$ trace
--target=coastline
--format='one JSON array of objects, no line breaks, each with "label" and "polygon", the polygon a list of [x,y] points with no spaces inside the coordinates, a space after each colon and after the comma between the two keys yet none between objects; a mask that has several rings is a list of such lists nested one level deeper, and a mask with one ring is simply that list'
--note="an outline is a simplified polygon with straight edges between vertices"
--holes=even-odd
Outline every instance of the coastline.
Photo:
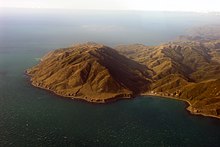
[{"label": "coastline", "polygon": [[139,95],[127,96],[117,95],[114,97],[112,97],[97,101],[97,100],[95,101],[81,97],[77,97],[67,96],[62,95],[54,91],[47,88],[35,85],[31,79],[30,75],[26,72],[26,74],[30,79],[29,81],[31,85],[37,88],[39,88],[50,92],[54,94],[65,98],[69,98],[73,100],[80,100],[91,103],[100,104],[104,104],[117,101],[120,100],[130,99],[134,98],[138,96],[152,96],[156,97],[172,99],[182,101],[187,103],[188,105],[189,106],[185,109],[190,112],[190,114],[196,115],[200,115],[202,116],[215,118],[220,119],[220,116],[210,115],[212,114],[207,114],[199,112],[196,112],[196,111],[195,107],[193,110],[191,102],[188,100],[174,97],[170,96],[164,96],[159,94],[143,93]]},{"label": "coastline", "polygon": [[58,93],[57,92],[47,88],[40,86],[37,85],[32,82],[34,81],[32,81],[30,76],[27,72],[25,73],[29,79],[29,83],[32,84],[30,85],[40,89],[47,91],[49,91],[51,93],[64,98],[68,98],[74,100],[78,100],[90,103],[99,104],[104,104],[114,102],[120,100],[131,99],[135,97],[137,96],[130,95],[132,96],[127,96],[119,94],[114,97],[110,97],[102,100],[95,100],[87,99],[83,97],[72,96],[68,96],[62,95]]},{"label": "coastline", "polygon": [[192,106],[191,102],[185,99],[178,98],[169,96],[164,96],[157,94],[152,94],[149,93],[145,94],[141,94],[141,96],[152,96],[156,97],[165,98],[172,99],[185,102],[188,104],[188,107],[185,109],[191,113],[189,114],[197,115],[201,115],[202,116],[215,118],[220,119],[220,116],[210,115],[212,114],[207,114],[199,112],[195,112],[195,108],[193,109],[192,110]]}]

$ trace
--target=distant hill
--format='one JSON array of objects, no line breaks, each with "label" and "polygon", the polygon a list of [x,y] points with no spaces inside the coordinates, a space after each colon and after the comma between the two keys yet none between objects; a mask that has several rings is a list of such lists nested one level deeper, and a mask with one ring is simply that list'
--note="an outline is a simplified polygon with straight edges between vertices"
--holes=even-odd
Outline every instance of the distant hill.
[{"label": "distant hill", "polygon": [[212,40],[215,39],[220,39],[220,25],[204,25],[206,26],[197,27],[189,29],[188,34],[192,36],[195,36],[208,39]]}]

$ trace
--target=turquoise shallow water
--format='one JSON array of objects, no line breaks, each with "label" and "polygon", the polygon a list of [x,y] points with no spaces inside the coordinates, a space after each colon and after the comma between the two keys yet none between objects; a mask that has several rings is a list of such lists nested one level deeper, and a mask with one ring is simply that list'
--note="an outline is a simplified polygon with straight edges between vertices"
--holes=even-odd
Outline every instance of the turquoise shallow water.
[{"label": "turquoise shallow water", "polygon": [[[56,48],[68,45],[70,40],[75,40],[71,37],[66,39],[61,34],[61,38],[53,38],[53,33],[57,35],[59,32],[53,31],[45,24],[30,24],[18,21],[18,22],[11,18],[7,18],[4,23],[0,24],[1,29],[0,40],[0,146],[6,147],[11,146],[21,147],[26,146],[92,146],[96,147],[99,146],[152,146],[208,146],[212,147],[220,145],[220,120],[213,118],[191,115],[185,109],[187,105],[184,102],[156,97],[139,97],[129,100],[123,100],[107,104],[93,104],[82,101],[71,100],[60,97],[44,90],[33,87],[30,84],[28,78],[23,72],[28,68],[38,63],[37,59],[50,50]],[[24,25],[28,24],[29,28],[25,29]],[[157,42],[164,41],[158,38]],[[43,32],[49,28],[49,31]],[[69,28],[66,28],[66,34]],[[15,23],[19,25],[12,25]],[[119,41],[123,42],[123,39]]]}]

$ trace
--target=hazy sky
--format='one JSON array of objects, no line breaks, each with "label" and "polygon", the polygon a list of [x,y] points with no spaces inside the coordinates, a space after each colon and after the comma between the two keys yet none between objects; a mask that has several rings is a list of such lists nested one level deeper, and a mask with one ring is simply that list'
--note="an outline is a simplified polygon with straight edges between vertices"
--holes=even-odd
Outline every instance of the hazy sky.
[{"label": "hazy sky", "polygon": [[55,8],[76,9],[94,9],[115,10],[155,10],[182,11],[219,11],[220,13],[220,0],[0,0],[0,7],[9,7],[30,8]]}]

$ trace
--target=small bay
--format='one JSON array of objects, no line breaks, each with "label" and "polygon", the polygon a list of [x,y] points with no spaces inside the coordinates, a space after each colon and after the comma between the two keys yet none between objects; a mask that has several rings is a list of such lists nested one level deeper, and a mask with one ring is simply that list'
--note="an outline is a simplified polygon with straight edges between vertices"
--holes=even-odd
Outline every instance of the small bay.
[{"label": "small bay", "polygon": [[[187,104],[184,102],[171,99],[149,96],[142,96],[127,100],[122,100],[107,104],[95,104],[77,100],[72,100],[61,97],[47,91],[31,86],[29,79],[25,74],[25,70],[37,64],[42,56],[49,51],[56,48],[68,46],[75,42],[94,41],[105,43],[111,46],[131,42],[144,43],[152,45],[157,44],[176,37],[186,30],[189,27],[201,22],[205,24],[204,18],[198,17],[198,21],[189,22],[182,25],[183,20],[178,19],[170,24],[166,21],[175,18],[180,18],[175,15],[161,14],[157,13],[153,14],[149,13],[145,15],[133,14],[129,17],[131,13],[120,14],[117,18],[117,24],[103,18],[102,15],[89,20],[84,19],[90,14],[81,14],[82,17],[75,22],[61,16],[57,16],[64,22],[70,22],[69,26],[61,23],[53,26],[54,20],[52,16],[36,16],[37,20],[28,16],[21,17],[22,21],[15,16],[5,17],[1,16],[0,31],[1,29],[0,40],[0,146],[95,146],[190,146],[219,146],[220,142],[220,120],[213,118],[200,116],[191,114],[186,110]],[[109,19],[113,21],[115,14],[105,12]],[[166,29],[164,25],[172,27],[172,32]],[[132,24],[135,20],[142,23],[142,29],[138,23]],[[161,34],[157,31],[152,37],[152,30],[160,30]],[[94,30],[101,26],[104,30]],[[122,32],[126,32],[124,37],[120,36]],[[85,30],[76,30],[79,26]],[[110,29],[103,34],[101,31],[106,31],[106,28]],[[213,23],[217,18],[213,16]],[[118,34],[120,34],[116,38],[112,37]],[[100,25],[98,22],[100,21],[104,22]],[[119,29],[117,33],[113,30]],[[134,28],[139,28],[136,32]],[[154,14],[156,18],[152,17]]]}]

